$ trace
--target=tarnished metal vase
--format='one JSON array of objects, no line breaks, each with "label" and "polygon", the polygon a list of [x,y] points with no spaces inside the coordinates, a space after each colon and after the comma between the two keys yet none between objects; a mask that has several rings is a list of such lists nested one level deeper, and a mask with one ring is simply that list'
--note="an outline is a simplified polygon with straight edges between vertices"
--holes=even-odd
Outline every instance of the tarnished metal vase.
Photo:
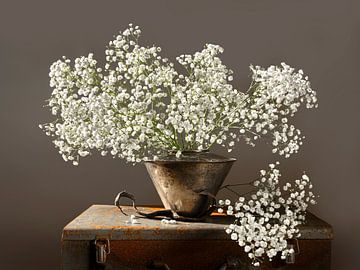
[{"label": "tarnished metal vase", "polygon": [[197,152],[190,151],[182,153],[181,157],[177,158],[174,154],[170,154],[157,160],[150,161],[146,161],[145,165],[149,174],[165,208],[171,209],[173,213],[181,217],[196,218],[201,218],[206,214],[213,203],[216,195],[223,183],[227,175],[236,159],[232,158],[228,158],[205,151]]}]

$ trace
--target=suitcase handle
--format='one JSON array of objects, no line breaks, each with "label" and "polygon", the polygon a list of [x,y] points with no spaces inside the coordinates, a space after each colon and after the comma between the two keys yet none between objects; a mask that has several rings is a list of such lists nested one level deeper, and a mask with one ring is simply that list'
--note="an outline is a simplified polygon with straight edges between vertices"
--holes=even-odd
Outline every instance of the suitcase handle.
[{"label": "suitcase handle", "polygon": [[[228,270],[232,269],[234,270],[239,269],[243,269],[243,266],[239,258],[235,257],[228,257],[225,263],[220,266],[218,270]],[[147,264],[147,269],[152,270],[171,270],[169,266],[167,264],[160,260],[152,260],[148,266]]]},{"label": "suitcase handle", "polygon": [[242,262],[239,257],[234,256],[230,256],[226,258],[226,262],[219,267],[218,270],[232,270],[249,269],[253,269],[250,265],[250,267],[242,263]]},{"label": "suitcase handle", "polygon": [[153,262],[152,260],[148,266],[147,264],[147,269],[152,270],[171,270],[169,266],[167,264],[160,260],[153,260]]}]

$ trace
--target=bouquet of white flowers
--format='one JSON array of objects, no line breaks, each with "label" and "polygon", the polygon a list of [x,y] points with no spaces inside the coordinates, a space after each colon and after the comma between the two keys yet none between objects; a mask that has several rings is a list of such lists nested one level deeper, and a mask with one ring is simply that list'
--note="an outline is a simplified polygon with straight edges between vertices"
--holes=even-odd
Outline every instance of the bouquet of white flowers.
[{"label": "bouquet of white flowers", "polygon": [[131,25],[112,40],[105,51],[106,61],[104,68],[99,68],[93,54],[75,59],[74,64],[65,57],[52,64],[50,70],[50,85],[53,91],[48,104],[56,118],[55,122],[39,125],[48,135],[54,137],[53,141],[65,161],[71,160],[77,166],[80,157],[88,156],[95,148],[103,155],[110,154],[134,163],[161,155],[168,151],[175,151],[179,157],[184,150],[206,150],[217,144],[227,147],[230,152],[236,141],[243,139],[252,146],[257,139],[271,138],[274,152],[287,157],[298,151],[302,138],[301,132],[288,122],[303,103],[309,109],[317,106],[316,92],[311,89],[308,77],[303,75],[303,70],[296,71],[284,63],[264,69],[258,66],[251,66],[252,81],[247,92],[238,91],[231,83],[234,73],[224,65],[219,57],[223,50],[219,45],[206,44],[203,50],[192,55],[182,55],[176,58],[185,72],[176,71],[173,63],[159,55],[161,48],[155,46],[149,47],[139,46],[138,41],[141,32],[138,26]]},{"label": "bouquet of white flowers", "polygon": [[[206,44],[203,50],[192,55],[181,55],[175,59],[184,70],[178,72],[167,58],[160,56],[161,47],[142,47],[138,42],[141,32],[138,26],[130,24],[128,28],[115,37],[105,50],[106,62],[105,67],[99,67],[92,54],[75,59],[74,64],[65,57],[52,64],[50,70],[50,85],[53,89],[48,105],[56,117],[55,121],[40,126],[53,140],[64,160],[78,165],[79,157],[85,157],[95,150],[135,163],[151,159],[156,161],[158,157],[169,152],[176,153],[175,161],[186,151],[204,151],[217,144],[227,148],[229,153],[240,139],[253,146],[258,139],[271,139],[273,148],[272,152],[287,157],[298,151],[303,139],[301,132],[289,121],[303,104],[307,108],[317,107],[316,92],[311,88],[307,76],[284,63],[279,66],[271,66],[265,69],[258,66],[250,66],[252,81],[247,91],[239,91],[232,86],[233,72],[224,65],[219,57],[223,50],[219,45]],[[262,256],[267,255],[270,259],[280,252],[283,258],[295,251],[287,246],[287,239],[296,237],[299,232],[297,226],[303,222],[308,205],[315,203],[309,179],[305,174],[292,185],[288,183],[280,189],[279,184],[279,172],[272,163],[268,172],[262,170],[260,179],[251,183],[258,189],[248,200],[241,196],[232,206],[230,200],[220,201],[220,211],[226,210],[228,215],[235,215],[235,222],[225,230],[247,252],[254,265],[258,266]],[[226,165],[220,178],[207,182],[222,183],[231,165]],[[201,196],[185,185],[183,196]],[[183,178],[175,179],[176,174],[172,172],[174,180],[183,182]],[[232,164],[233,159],[222,159]],[[289,190],[287,198],[282,193]],[[212,199],[217,191],[214,187]],[[207,176],[201,175],[203,181]]]}]

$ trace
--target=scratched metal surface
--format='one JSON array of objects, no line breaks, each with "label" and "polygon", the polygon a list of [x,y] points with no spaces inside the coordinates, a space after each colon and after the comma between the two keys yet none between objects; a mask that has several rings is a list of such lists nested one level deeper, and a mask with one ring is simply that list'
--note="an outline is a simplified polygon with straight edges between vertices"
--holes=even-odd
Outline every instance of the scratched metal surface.
[{"label": "scratched metal surface", "polygon": [[[63,231],[62,240],[93,240],[97,237],[106,236],[113,240],[222,240],[229,239],[229,236],[225,233],[224,228],[231,222],[232,218],[220,215],[213,215],[204,222],[177,222],[177,224],[163,224],[158,220],[139,218],[140,224],[131,224],[127,222],[130,218],[122,214],[117,207],[108,205],[93,205],[85,211],[67,225]],[[333,239],[333,232],[331,226],[314,215],[308,212],[307,219],[307,224],[300,228],[302,236],[299,239]],[[161,209],[162,208],[138,207],[142,212],[148,212]],[[125,213],[135,214],[132,207],[123,206]]]}]

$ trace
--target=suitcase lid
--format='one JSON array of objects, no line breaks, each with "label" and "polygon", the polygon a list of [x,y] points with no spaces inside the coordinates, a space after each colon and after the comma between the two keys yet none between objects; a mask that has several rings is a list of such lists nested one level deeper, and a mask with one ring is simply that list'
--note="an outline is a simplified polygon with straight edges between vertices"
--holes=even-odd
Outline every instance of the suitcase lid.
[{"label": "suitcase lid", "polygon": [[[206,240],[225,240],[230,239],[225,231],[225,227],[230,224],[233,218],[217,214],[214,214],[203,222],[178,222],[175,224],[164,224],[159,220],[140,218],[138,220],[141,224],[129,224],[130,216],[123,215],[116,206],[106,205],[93,205],[86,210],[67,225],[63,230],[62,240],[93,240],[99,237],[107,237],[112,240]],[[302,236],[298,239],[333,239],[333,232],[331,226],[311,213],[307,213],[307,223],[299,227]],[[162,209],[161,208],[145,207],[137,207],[141,212],[149,212]],[[122,206],[123,210],[130,215],[137,215],[131,206]]]}]

